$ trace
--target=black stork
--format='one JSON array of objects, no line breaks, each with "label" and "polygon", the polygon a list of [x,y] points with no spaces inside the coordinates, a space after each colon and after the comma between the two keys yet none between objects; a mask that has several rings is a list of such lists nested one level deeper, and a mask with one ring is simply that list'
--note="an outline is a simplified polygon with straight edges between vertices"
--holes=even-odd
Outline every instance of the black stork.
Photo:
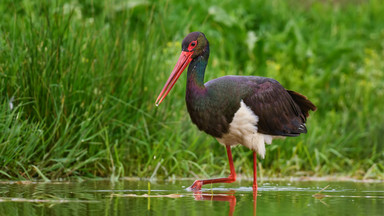
[{"label": "black stork", "polygon": [[214,137],[226,147],[230,170],[230,177],[204,180],[197,180],[188,188],[194,191],[201,190],[202,185],[214,183],[230,183],[236,181],[236,175],[232,159],[231,146],[241,144],[253,150],[253,160],[254,176],[253,189],[257,191],[257,152],[263,159],[265,154],[265,143],[271,144],[273,138],[280,137],[294,137],[307,132],[305,123],[310,110],[316,111],[316,106],[303,95],[293,91],[287,90],[275,79],[256,76],[224,76],[204,83],[204,76],[209,56],[209,43],[204,34],[200,32],[192,32],[185,37],[182,43],[182,52],[171,74],[156,101],[157,106],[161,103],[170,91],[186,67],[189,65],[187,76],[186,105],[192,121],[201,130]]}]

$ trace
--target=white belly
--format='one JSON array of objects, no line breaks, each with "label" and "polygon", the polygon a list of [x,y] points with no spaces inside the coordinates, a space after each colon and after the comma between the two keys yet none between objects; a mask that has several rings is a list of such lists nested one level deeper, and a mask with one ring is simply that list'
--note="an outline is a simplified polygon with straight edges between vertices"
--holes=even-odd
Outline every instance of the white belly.
[{"label": "white belly", "polygon": [[265,143],[271,144],[273,137],[274,136],[262,134],[257,132],[258,131],[257,124],[259,119],[257,115],[255,115],[249,107],[245,105],[243,101],[241,101],[241,105],[239,109],[235,114],[231,123],[230,124],[228,133],[223,135],[222,138],[216,138],[220,143],[224,145],[236,145],[240,144],[245,146],[252,150],[257,152],[263,159],[265,155]]}]

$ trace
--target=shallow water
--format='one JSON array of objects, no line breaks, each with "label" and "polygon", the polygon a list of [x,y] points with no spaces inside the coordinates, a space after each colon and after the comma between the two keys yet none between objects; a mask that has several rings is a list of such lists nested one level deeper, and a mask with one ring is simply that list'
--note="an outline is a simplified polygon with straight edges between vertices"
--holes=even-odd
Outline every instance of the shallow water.
[{"label": "shallow water", "polygon": [[[241,181],[229,184],[206,185],[200,193],[188,192],[185,188],[193,184],[192,180],[168,182],[164,181],[151,182],[149,191],[148,181],[121,181],[114,183],[107,181],[64,182],[39,183],[27,182],[0,182],[0,215],[199,215],[311,215],[384,215],[384,183],[335,182],[281,181],[275,181],[259,182],[259,188],[257,194],[253,193],[251,181]],[[321,192],[327,185],[330,185]]]}]

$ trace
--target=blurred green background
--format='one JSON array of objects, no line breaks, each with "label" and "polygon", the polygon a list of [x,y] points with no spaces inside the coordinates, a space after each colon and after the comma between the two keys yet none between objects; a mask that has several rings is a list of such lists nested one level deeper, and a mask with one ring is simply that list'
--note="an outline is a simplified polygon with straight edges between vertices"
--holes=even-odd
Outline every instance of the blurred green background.
[{"label": "blurred green background", "polygon": [[[224,148],[213,138],[198,130],[191,122],[185,106],[185,73],[159,108],[154,102],[173,67],[181,50],[181,41],[190,31],[203,31],[210,42],[211,52],[205,81],[229,74],[266,76],[278,80],[285,88],[300,92],[310,98],[318,107],[307,123],[308,133],[296,138],[274,141],[267,149],[266,159],[259,161],[259,175],[275,177],[298,176],[347,176],[362,179],[384,179],[384,153],[383,149],[384,117],[382,113],[384,106],[384,5],[380,0],[332,1],[257,0],[237,1],[219,0],[201,1],[193,0],[185,1],[169,0],[147,1],[111,0],[102,1],[86,0],[21,1],[1,0],[0,8],[0,179],[53,179],[107,177],[113,179],[129,176],[163,178],[220,176],[228,174],[228,164]],[[238,173],[249,178],[252,174],[252,152],[241,146],[233,149],[235,167]]]}]

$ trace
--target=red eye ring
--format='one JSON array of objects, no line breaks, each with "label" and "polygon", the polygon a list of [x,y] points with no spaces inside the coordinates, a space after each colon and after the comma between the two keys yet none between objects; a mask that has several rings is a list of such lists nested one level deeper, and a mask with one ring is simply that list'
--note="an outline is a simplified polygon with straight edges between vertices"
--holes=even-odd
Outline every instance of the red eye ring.
[{"label": "red eye ring", "polygon": [[197,40],[195,41],[191,41],[188,47],[188,50],[191,51],[193,51],[191,50],[197,46]]}]

